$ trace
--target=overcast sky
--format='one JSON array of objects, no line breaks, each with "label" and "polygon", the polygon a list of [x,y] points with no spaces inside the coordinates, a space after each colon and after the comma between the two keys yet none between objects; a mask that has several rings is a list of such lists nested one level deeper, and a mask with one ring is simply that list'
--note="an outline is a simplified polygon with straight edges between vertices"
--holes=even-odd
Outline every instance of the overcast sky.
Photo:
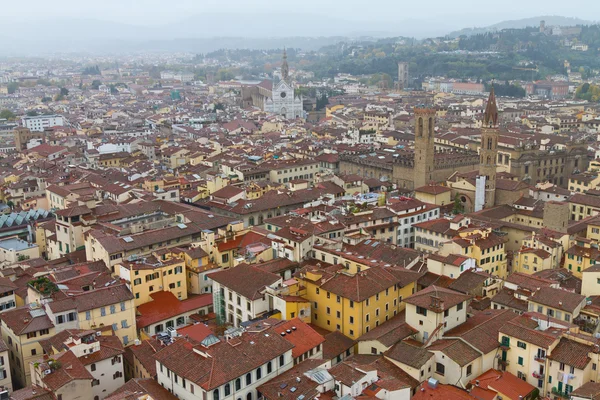
[{"label": "overcast sky", "polygon": [[430,0],[426,2],[411,0],[306,0],[296,1],[274,0],[52,0],[28,0],[26,1],[2,1],[2,16],[17,19],[44,19],[58,17],[68,17],[89,18],[129,23],[139,25],[152,25],[162,22],[168,23],[203,13],[288,13],[292,18],[294,13],[326,15],[349,20],[363,20],[367,19],[384,21],[413,19],[435,21],[463,27],[483,26],[509,19],[517,19],[545,15],[555,15],[600,20],[600,0],[501,0],[497,1],[467,0]]}]

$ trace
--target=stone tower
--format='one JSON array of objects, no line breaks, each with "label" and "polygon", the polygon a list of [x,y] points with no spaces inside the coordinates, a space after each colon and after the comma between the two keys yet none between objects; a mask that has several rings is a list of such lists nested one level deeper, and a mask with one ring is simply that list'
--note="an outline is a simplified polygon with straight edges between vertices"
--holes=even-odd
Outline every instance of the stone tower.
[{"label": "stone tower", "polygon": [[561,233],[567,233],[568,223],[569,223],[570,215],[569,203],[563,202],[553,201],[549,201],[544,203],[543,217],[543,223],[544,227]]},{"label": "stone tower", "polygon": [[287,81],[289,77],[289,66],[287,60],[287,53],[285,47],[283,51],[282,61],[281,72],[282,77],[281,75],[282,80]]},{"label": "stone tower", "polygon": [[415,139],[414,162],[414,168],[413,187],[418,188],[429,184],[433,179],[435,146],[434,145],[434,133],[436,110],[429,108],[415,108],[414,112],[415,116]]},{"label": "stone tower", "polygon": [[497,167],[498,120],[498,111],[493,86],[492,88],[489,97],[484,116],[483,125],[481,132],[480,160],[479,175],[486,177],[485,188],[485,208],[489,208],[495,206],[496,177]]},{"label": "stone tower", "polygon": [[398,85],[400,90],[402,90],[408,87],[409,83],[409,64],[406,62],[399,62],[398,65]]}]

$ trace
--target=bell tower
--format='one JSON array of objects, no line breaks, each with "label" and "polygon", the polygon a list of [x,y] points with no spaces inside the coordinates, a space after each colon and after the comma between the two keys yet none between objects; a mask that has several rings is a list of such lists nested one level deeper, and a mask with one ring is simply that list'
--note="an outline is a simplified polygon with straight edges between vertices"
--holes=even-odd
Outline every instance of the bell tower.
[{"label": "bell tower", "polygon": [[499,131],[498,128],[498,112],[493,85],[492,86],[484,115],[483,125],[481,131],[480,157],[479,176],[486,176],[485,187],[485,208],[489,208],[495,205],[497,163],[498,154],[497,149]]},{"label": "bell tower", "polygon": [[415,119],[415,135],[414,158],[414,167],[413,188],[423,187],[433,180],[434,162],[435,147],[434,145],[435,123],[436,109],[420,107],[414,109]]},{"label": "bell tower", "polygon": [[289,66],[287,60],[287,53],[285,47],[283,51],[282,61],[281,72],[282,80],[287,81],[289,77]]}]

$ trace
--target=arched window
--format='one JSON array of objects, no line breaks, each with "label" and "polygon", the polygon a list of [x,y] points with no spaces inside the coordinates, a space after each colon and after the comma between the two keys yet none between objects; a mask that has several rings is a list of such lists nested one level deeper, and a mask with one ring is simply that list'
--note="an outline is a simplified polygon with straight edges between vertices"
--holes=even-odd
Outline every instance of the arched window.
[{"label": "arched window", "polygon": [[213,392],[213,400],[219,400],[219,396],[220,396],[218,388],[217,390],[216,388]]},{"label": "arched window", "polygon": [[235,381],[235,390],[238,391],[241,389],[241,379],[239,378],[238,377]]},{"label": "arched window", "polygon": [[250,392],[247,394],[247,398],[245,399],[249,400],[252,400],[252,392]]},{"label": "arched window", "polygon": [[230,385],[228,382],[226,385],[225,383],[224,390],[224,396],[229,396],[231,394],[231,390]]},{"label": "arched window", "polygon": [[434,129],[433,118],[430,117],[429,120],[428,133],[430,137],[433,136]]},{"label": "arched window", "polygon": [[492,149],[492,145],[493,141],[491,138],[488,138],[488,150],[491,150]]},{"label": "arched window", "polygon": [[262,378],[262,368],[260,367],[256,369],[256,379],[259,380]]},{"label": "arched window", "polygon": [[247,373],[246,376],[246,385],[250,385],[252,380],[251,374],[249,373]]},{"label": "arched window", "polygon": [[419,118],[418,123],[418,136],[423,136],[423,128],[424,130],[423,123],[423,118]]},{"label": "arched window", "polygon": [[491,158],[489,155],[487,158],[487,165],[491,165]]}]

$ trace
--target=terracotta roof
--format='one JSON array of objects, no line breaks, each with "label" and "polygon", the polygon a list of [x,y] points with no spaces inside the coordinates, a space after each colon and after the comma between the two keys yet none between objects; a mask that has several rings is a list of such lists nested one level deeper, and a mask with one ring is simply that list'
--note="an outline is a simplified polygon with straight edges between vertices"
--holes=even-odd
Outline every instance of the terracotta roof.
[{"label": "terracotta roof", "polygon": [[2,313],[2,319],[9,329],[11,329],[16,335],[20,335],[39,331],[43,329],[51,329],[54,325],[45,312],[44,312],[34,316],[31,314],[29,306],[25,306],[7,310]]},{"label": "terracotta roof", "polygon": [[498,333],[501,327],[507,322],[519,316],[511,310],[485,310],[468,319],[462,324],[444,333],[444,338],[459,338],[463,340],[473,347],[485,354],[495,350],[498,346]]},{"label": "terracotta roof", "polygon": [[[72,351],[68,351],[54,356],[54,359],[60,363],[60,367],[49,374],[45,375],[42,379],[44,385],[54,391],[58,390],[71,382],[75,380],[89,380],[91,385],[93,377],[83,364]],[[42,363],[41,362],[40,368],[44,369]]]},{"label": "terracotta roof", "polygon": [[326,360],[331,360],[342,354],[354,346],[355,342],[354,340],[346,336],[342,333],[340,331],[336,330],[324,336],[325,342],[323,345],[323,358]]},{"label": "terracotta roof", "polygon": [[427,185],[414,189],[415,192],[427,193],[432,195],[436,195],[444,193],[449,192],[452,190],[450,187],[438,185]]},{"label": "terracotta roof", "polygon": [[455,281],[450,284],[448,288],[465,294],[469,294],[472,291],[477,288],[481,285],[488,279],[493,278],[488,274],[471,270],[467,270],[460,275]]},{"label": "terracotta roof", "polygon": [[[321,344],[325,341],[324,337],[298,318],[287,321],[283,321],[272,328],[273,334],[280,334],[286,332],[282,337],[293,345],[292,356],[296,358]],[[286,333],[289,329],[290,333]]]},{"label": "terracotta roof", "polygon": [[467,391],[454,386],[441,384],[438,383],[437,387],[433,388],[425,381],[419,387],[411,398],[411,400],[475,400],[476,398]]},{"label": "terracotta roof", "polygon": [[136,318],[137,328],[140,329],[153,324],[191,311],[211,305],[213,300],[210,293],[193,296],[185,300],[180,300],[171,292],[165,291],[161,291],[150,294],[152,301],[142,304],[137,307],[137,311],[138,317]]},{"label": "terracotta roof", "polygon": [[574,367],[581,370],[585,369],[591,360],[589,354],[594,352],[594,345],[588,345],[562,337],[556,347],[552,350],[548,358],[557,362],[566,364],[566,365]]},{"label": "terracotta roof", "polygon": [[115,391],[103,399],[108,400],[139,400],[142,395],[149,395],[152,399],[161,400],[177,400],[177,397],[172,394],[153,379],[147,379],[135,378],[128,381],[122,386]]},{"label": "terracotta roof", "polygon": [[251,300],[263,297],[263,294],[259,292],[266,287],[264,286],[269,286],[277,282],[282,278],[278,275],[265,271],[256,266],[245,264],[240,264],[237,267],[209,274],[208,275],[213,281],[217,282],[231,290]]},{"label": "terracotta roof", "polygon": [[384,323],[378,326],[361,336],[358,341],[360,342],[373,340],[378,341],[386,347],[390,347],[404,339],[419,332],[405,322],[405,313],[402,312]]},{"label": "terracotta roof", "polygon": [[600,397],[600,382],[587,382],[575,390],[571,393],[573,397],[578,398],[592,399]]},{"label": "terracotta roof", "polygon": [[486,393],[479,393],[483,391],[488,391],[492,398],[496,398],[497,393],[501,393],[511,399],[527,398],[536,388],[532,385],[521,379],[507,372],[490,369],[471,381],[471,394],[477,398],[487,399]]},{"label": "terracotta roof", "polygon": [[[445,311],[458,304],[469,300],[472,296],[467,295],[448,289],[435,286],[430,286],[425,289],[418,292],[404,299],[404,302],[437,312]],[[433,306],[432,300],[432,296],[440,299],[444,303],[439,306]]]},{"label": "terracotta roof", "polygon": [[550,287],[544,287],[539,290],[531,297],[530,296],[529,301],[541,304],[556,309],[573,313],[578,306],[585,302],[585,296],[559,289],[555,289]]},{"label": "terracotta roof", "polygon": [[[154,358],[176,374],[201,386],[206,390],[211,390],[246,374],[293,349],[293,345],[279,335],[265,335],[263,331],[255,334],[245,333],[228,341],[221,341],[207,348],[184,338],[177,339],[174,343],[159,350]],[[204,356],[193,350],[195,346],[199,351],[206,353],[209,357]]]},{"label": "terracotta roof", "polygon": [[557,330],[548,330],[544,331],[536,330],[537,326],[537,323],[525,317],[519,317],[508,322],[500,328],[499,332],[521,340],[534,345],[547,349],[559,338],[561,331]]},{"label": "terracotta roof", "polygon": [[53,393],[53,392],[49,390],[36,385],[31,385],[21,389],[10,393],[10,400],[56,400],[56,398]]},{"label": "terracotta roof", "polygon": [[[306,399],[316,399],[319,395],[319,390],[320,383],[317,382],[304,375],[311,370],[318,370],[327,361],[320,359],[307,359],[294,366],[293,368],[281,374],[256,388],[266,399],[275,400],[279,399],[284,400],[296,400],[301,396]],[[326,369],[322,368],[323,372]]]},{"label": "terracotta roof", "polygon": [[157,339],[150,339],[141,341],[139,345],[135,345],[129,346],[126,350],[127,352],[131,352],[138,360],[150,375],[153,378],[155,378],[157,373],[156,370],[156,362],[154,358],[154,354],[163,347]]},{"label": "terracotta roof", "polygon": [[477,351],[463,341],[456,339],[441,339],[436,341],[431,346],[427,347],[429,351],[439,351],[443,353],[455,362],[462,367],[470,363],[483,355]]},{"label": "terracotta roof", "polygon": [[433,353],[424,348],[417,347],[403,342],[399,342],[383,354],[386,357],[420,370],[434,355]]}]

